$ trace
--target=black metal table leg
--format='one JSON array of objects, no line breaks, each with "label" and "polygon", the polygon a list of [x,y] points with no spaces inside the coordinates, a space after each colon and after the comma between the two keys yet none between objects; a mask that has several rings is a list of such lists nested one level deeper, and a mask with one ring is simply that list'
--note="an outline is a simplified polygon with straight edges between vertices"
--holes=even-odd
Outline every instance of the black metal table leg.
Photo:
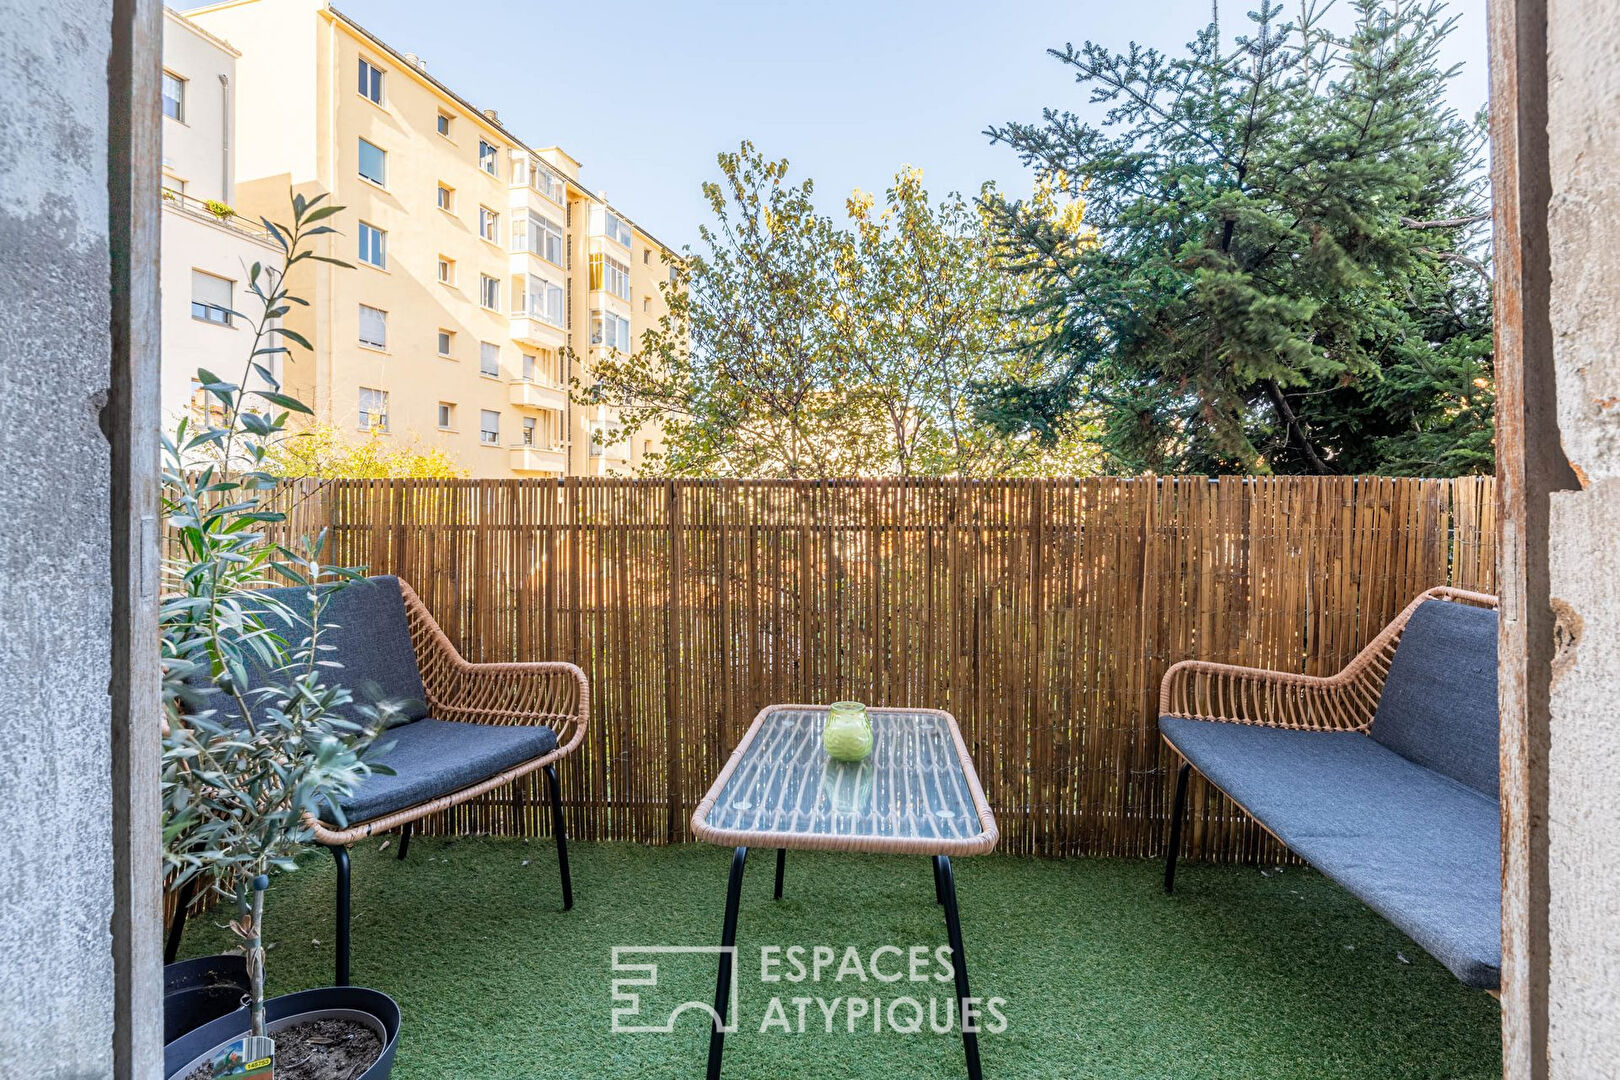
[{"label": "black metal table leg", "polygon": [[957,995],[957,1018],[961,1028],[969,1080],[981,1080],[982,1076],[977,1037],[977,1019],[972,1027],[966,1021],[967,1004],[970,998],[968,979],[953,876],[949,860],[947,856],[935,856],[936,878],[942,894]]},{"label": "black metal table leg", "polygon": [[747,848],[739,846],[735,850],[729,878],[725,907],[715,1002],[715,1014],[709,1047],[707,1070],[707,1080],[719,1080],[721,1072],[725,1020],[728,1014],[738,912]]},{"label": "black metal table leg", "polygon": [[1164,876],[1164,891],[1168,894],[1172,894],[1177,863],[1181,842],[1181,837],[1190,769],[1190,763],[1184,762],[1179,768],[1171,813],[1170,832],[1168,843]]},{"label": "black metal table leg", "polygon": [[412,835],[414,823],[407,822],[401,829],[398,851],[396,856],[397,860],[402,861],[406,859],[410,840]]},{"label": "black metal table leg", "polygon": [[784,874],[785,866],[785,849],[778,848],[776,854],[776,862],[774,892],[774,899],[780,900],[783,895]]},{"label": "black metal table leg", "polygon": [[564,902],[564,911],[572,910],[573,898],[570,872],[567,854],[565,822],[561,802],[560,785],[554,765],[547,765],[544,770],[547,778],[552,806],[554,834],[558,852],[561,882]]},{"label": "black metal table leg", "polygon": [[335,943],[336,961],[335,986],[346,986],[350,984],[350,923],[351,889],[350,859],[346,847],[335,845],[329,848],[335,860],[337,873]]}]

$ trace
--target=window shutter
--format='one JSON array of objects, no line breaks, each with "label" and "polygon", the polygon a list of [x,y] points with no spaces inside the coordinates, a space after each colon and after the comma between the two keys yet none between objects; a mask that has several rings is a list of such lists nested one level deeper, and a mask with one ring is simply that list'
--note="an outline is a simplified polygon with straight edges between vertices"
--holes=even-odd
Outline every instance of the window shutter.
[{"label": "window shutter", "polygon": [[228,280],[199,271],[192,270],[192,297],[193,301],[229,309],[232,305],[232,283]]},{"label": "window shutter", "polygon": [[386,347],[387,341],[386,312],[364,305],[359,306],[359,338],[364,343],[380,347]]}]

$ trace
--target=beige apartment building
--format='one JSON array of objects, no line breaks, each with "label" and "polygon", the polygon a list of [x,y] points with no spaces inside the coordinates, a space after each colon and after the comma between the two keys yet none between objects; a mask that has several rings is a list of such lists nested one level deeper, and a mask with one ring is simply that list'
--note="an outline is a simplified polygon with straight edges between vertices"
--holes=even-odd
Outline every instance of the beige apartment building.
[{"label": "beige apartment building", "polygon": [[237,49],[237,201],[241,210],[285,221],[289,188],[308,196],[323,193],[346,210],[334,220],[342,235],[319,237],[317,250],[355,264],[350,270],[312,261],[294,284],[311,305],[288,313],[287,323],[310,340],[314,351],[287,359],[284,380],[289,391],[314,406],[319,420],[360,434],[374,427],[442,449],[477,478],[628,474],[660,446],[658,431],[643,429],[604,443],[601,434],[618,431],[617,416],[607,408],[574,404],[567,389],[572,379],[588,385],[590,361],[610,349],[626,350],[667,311],[659,284],[671,278],[673,252],[580,181],[581,164],[558,147],[531,147],[502,125],[495,109],[474,106],[429,74],[425,60],[392,48],[321,0],[229,0],[187,13],[190,19]]},{"label": "beige apartment building", "polygon": [[[162,355],[161,360],[162,406],[166,425],[170,426],[200,401],[195,374],[200,367],[234,380],[242,375],[251,346],[251,329],[231,311],[246,306],[246,282],[250,266],[278,258],[280,251],[255,217],[231,213],[235,197],[233,157],[236,50],[180,15],[166,9],[163,32],[161,230]],[[280,366],[270,357],[272,372]]]}]

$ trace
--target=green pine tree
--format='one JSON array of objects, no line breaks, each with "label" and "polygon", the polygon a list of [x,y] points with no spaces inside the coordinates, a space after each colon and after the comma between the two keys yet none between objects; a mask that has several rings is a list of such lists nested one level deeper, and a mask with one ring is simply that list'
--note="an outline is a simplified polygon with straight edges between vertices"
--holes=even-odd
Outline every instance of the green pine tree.
[{"label": "green pine tree", "polygon": [[1492,463],[1492,365],[1483,124],[1463,121],[1443,100],[1452,71],[1440,67],[1437,50],[1454,25],[1441,3],[1358,0],[1351,30],[1331,33],[1309,1],[1292,22],[1269,0],[1250,15],[1252,30],[1229,48],[1213,23],[1177,57],[1138,47],[1117,54],[1093,43],[1052,52],[1107,110],[1097,125],[1049,108],[1039,123],[1011,123],[986,133],[1016,150],[1040,181],[1086,201],[1084,234],[1028,202],[992,201],[1007,264],[1036,283],[1023,350],[1062,362],[1054,379],[985,387],[980,410],[1004,430],[1045,434],[1080,414],[1101,423],[1109,466],[1116,471],[1455,474],[1488,471]]}]

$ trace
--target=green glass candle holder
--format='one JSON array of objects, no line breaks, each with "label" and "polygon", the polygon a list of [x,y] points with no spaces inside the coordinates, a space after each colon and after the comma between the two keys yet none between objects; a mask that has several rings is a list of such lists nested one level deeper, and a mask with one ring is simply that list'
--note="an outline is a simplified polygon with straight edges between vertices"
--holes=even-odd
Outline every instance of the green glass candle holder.
[{"label": "green glass candle holder", "polygon": [[857,762],[864,760],[870,755],[873,743],[873,734],[865,705],[859,702],[843,701],[830,705],[823,733],[823,744],[830,758],[840,761]]}]

